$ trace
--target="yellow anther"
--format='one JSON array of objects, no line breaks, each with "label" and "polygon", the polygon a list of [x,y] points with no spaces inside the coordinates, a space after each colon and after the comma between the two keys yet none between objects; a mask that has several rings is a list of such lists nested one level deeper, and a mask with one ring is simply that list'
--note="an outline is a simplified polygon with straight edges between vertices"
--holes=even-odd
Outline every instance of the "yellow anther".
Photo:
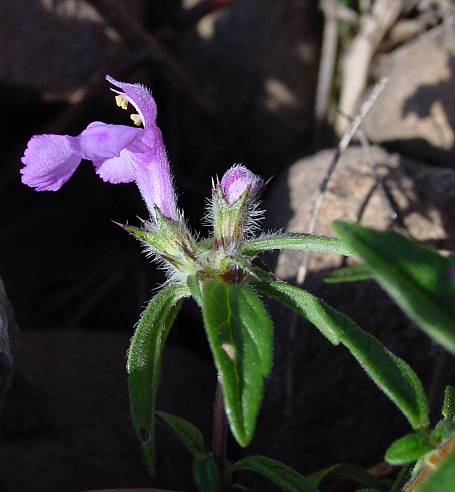
[{"label": "yellow anther", "polygon": [[125,110],[127,109],[128,105],[128,100],[123,96],[119,94],[120,95],[115,96],[116,105],[121,108]]},{"label": "yellow anther", "polygon": [[138,114],[131,114],[130,117],[133,122],[135,126],[140,126],[142,124],[142,120],[140,118]]}]

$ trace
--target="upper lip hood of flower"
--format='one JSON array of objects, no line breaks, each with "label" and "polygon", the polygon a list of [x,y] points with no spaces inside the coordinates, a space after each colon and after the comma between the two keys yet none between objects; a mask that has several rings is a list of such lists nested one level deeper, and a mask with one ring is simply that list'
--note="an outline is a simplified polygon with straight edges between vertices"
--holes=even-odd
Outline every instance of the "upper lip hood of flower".
[{"label": "upper lip hood of flower", "polygon": [[118,89],[110,89],[115,93],[125,98],[130,103],[131,103],[136,110],[145,128],[155,125],[157,114],[157,106],[149,90],[144,86],[140,84],[134,84],[121,82],[106,74],[106,80]]},{"label": "upper lip hood of flower", "polygon": [[99,176],[105,181],[112,183],[121,183],[136,182],[151,215],[155,216],[156,205],[166,217],[177,219],[178,215],[174,190],[166,152],[161,133],[156,124],[157,108],[151,93],[143,85],[120,82],[107,75],[106,80],[116,87],[113,91],[117,94],[117,104],[125,110],[129,102],[137,111],[138,115],[131,115],[135,124],[143,124],[144,128],[93,122],[79,136],[59,135],[36,135],[31,138],[21,160],[24,166],[21,170],[23,183],[40,191],[48,190],[56,192],[74,174],[82,159],[91,160]]}]

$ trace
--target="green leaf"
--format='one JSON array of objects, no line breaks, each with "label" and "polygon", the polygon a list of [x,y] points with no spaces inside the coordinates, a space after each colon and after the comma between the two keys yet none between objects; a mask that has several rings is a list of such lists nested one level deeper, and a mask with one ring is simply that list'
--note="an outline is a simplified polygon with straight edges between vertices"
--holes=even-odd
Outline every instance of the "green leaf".
[{"label": "green leaf", "polygon": [[231,429],[240,446],[247,446],[253,435],[257,416],[262,397],[264,381],[272,366],[272,323],[262,303],[253,290],[243,285],[228,284],[219,280],[206,280],[201,283],[202,305],[204,324],[216,365],[222,381],[225,406]]},{"label": "green leaf", "polygon": [[414,492],[453,492],[455,489],[455,452],[452,452],[439,468],[430,475]]},{"label": "green leaf", "polygon": [[199,492],[220,492],[220,483],[218,469],[212,453],[207,455],[204,455],[195,459],[193,463],[193,476]]},{"label": "green leaf", "polygon": [[366,488],[362,488],[360,489],[356,489],[356,492],[379,492],[379,490],[378,489]]},{"label": "green leaf", "polygon": [[438,444],[446,440],[451,436],[455,434],[455,421],[446,419],[438,422],[431,434],[431,438],[432,442]]},{"label": "green leaf", "polygon": [[288,466],[277,461],[263,456],[256,455],[248,457],[233,464],[229,471],[233,472],[241,470],[248,470],[260,474],[274,482],[280,489],[286,492],[317,492],[317,488],[306,478]]},{"label": "green leaf", "polygon": [[407,418],[414,429],[424,428],[428,426],[428,403],[422,385],[416,374],[408,364],[393,354],[373,336],[363,331],[359,326],[346,316],[332,308],[324,301],[301,289],[284,282],[268,279],[257,284],[258,290],[288,306],[313,324],[333,343],[342,343],[352,354],[381,390],[394,402]]},{"label": "green leaf", "polygon": [[393,231],[378,231],[339,221],[335,221],[332,226],[338,235],[352,251],[363,259],[374,277],[412,319],[430,336],[453,353],[455,353],[455,281],[452,277],[455,261],[454,257],[444,257]]},{"label": "green leaf", "polygon": [[391,485],[389,492],[401,492],[406,483],[409,479],[413,466],[411,465],[405,465],[407,466],[403,466],[395,479]]},{"label": "green leaf", "polygon": [[245,241],[241,247],[241,253],[248,255],[253,256],[265,251],[281,249],[288,249],[306,251],[311,251],[319,253],[330,253],[344,255],[348,256],[352,255],[351,250],[341,241],[334,237],[321,236],[302,233],[286,233],[288,234],[273,235],[266,237],[261,237],[251,240]]},{"label": "green leaf", "polygon": [[372,278],[372,276],[368,269],[362,264],[358,264],[360,265],[355,265],[338,269],[332,272],[325,274],[323,279],[325,283],[333,283],[354,282],[368,280]]},{"label": "green leaf", "polygon": [[392,443],[392,444],[387,450],[385,456],[385,460],[392,465],[402,465],[416,461],[425,454],[433,450],[435,446],[430,441],[429,437],[421,433],[413,433],[406,435]]},{"label": "green leaf", "polygon": [[152,298],[142,315],[133,336],[129,350],[127,363],[128,381],[133,428],[141,443],[147,468],[150,474],[154,477],[155,471],[155,404],[162,350],[170,328],[181,306],[181,299],[189,295],[187,287],[177,284],[172,284],[162,290]]},{"label": "green leaf", "polygon": [[198,276],[196,275],[189,275],[187,278],[187,286],[193,298],[200,308],[202,308],[202,300],[199,282]]},{"label": "green leaf", "polygon": [[160,421],[168,427],[179,441],[183,444],[195,459],[205,453],[205,444],[203,436],[197,427],[190,422],[182,418],[162,412],[156,412],[157,415]]},{"label": "green leaf", "polygon": [[365,470],[357,466],[349,464],[340,463],[323,469],[308,476],[308,478],[314,486],[319,487],[324,480],[334,477],[343,478],[352,480],[364,486],[365,486],[380,490],[382,486],[380,481]]},{"label": "green leaf", "polygon": [[452,385],[447,385],[445,389],[444,400],[443,404],[442,413],[445,419],[450,420],[455,420],[455,389]]}]

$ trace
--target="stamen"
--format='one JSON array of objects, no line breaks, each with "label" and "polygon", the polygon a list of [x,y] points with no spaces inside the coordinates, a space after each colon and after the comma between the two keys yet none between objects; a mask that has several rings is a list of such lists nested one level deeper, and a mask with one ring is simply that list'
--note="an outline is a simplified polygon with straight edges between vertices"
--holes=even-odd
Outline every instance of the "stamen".
[{"label": "stamen", "polygon": [[121,108],[125,110],[127,109],[128,105],[128,100],[123,96],[119,94],[115,96],[116,105]]},{"label": "stamen", "polygon": [[130,117],[133,122],[135,126],[140,126],[142,124],[142,120],[140,118],[138,114],[131,114]]}]

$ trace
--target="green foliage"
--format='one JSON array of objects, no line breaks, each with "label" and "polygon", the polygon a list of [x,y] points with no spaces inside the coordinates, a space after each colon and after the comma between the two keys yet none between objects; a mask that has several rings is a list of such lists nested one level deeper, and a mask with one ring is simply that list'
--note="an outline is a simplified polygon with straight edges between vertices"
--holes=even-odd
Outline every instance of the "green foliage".
[{"label": "green foliage", "polygon": [[445,419],[450,420],[455,420],[455,388],[448,384],[445,390],[443,406],[442,413]]},{"label": "green foliage", "polygon": [[259,455],[246,458],[234,464],[229,470],[232,473],[241,470],[248,470],[260,474],[274,482],[280,489],[286,492],[317,492],[317,488],[306,478],[291,468],[275,460]]},{"label": "green foliage", "polygon": [[408,466],[403,466],[395,479],[392,484],[391,487],[388,492],[401,492],[404,486],[408,480],[411,473],[412,467],[411,465],[406,465]]},{"label": "green foliage", "polygon": [[143,229],[128,225],[121,226],[145,245],[146,245],[148,250],[152,251],[164,260],[165,264],[171,265],[179,271],[191,274],[195,272],[195,242],[184,222],[170,219],[163,215],[157,206],[155,209],[155,218],[153,222],[145,222]]},{"label": "green foliage", "polygon": [[431,434],[431,439],[436,445],[447,439],[451,436],[455,434],[455,421],[446,419],[439,422],[438,423]]},{"label": "green foliage", "polygon": [[216,463],[212,454],[208,454],[196,458],[193,463],[193,476],[199,492],[220,492],[220,479]]},{"label": "green foliage", "polygon": [[436,471],[434,471],[414,492],[453,492],[455,489],[455,452],[452,452]]},{"label": "green foliage", "polygon": [[288,306],[313,324],[334,344],[342,343],[352,354],[381,390],[394,402],[407,418],[414,429],[426,428],[428,424],[428,405],[422,385],[416,374],[407,363],[393,354],[374,337],[365,332],[346,316],[332,308],[322,300],[303,290],[284,282],[268,279],[257,284],[258,290]]},{"label": "green foliage", "polygon": [[358,264],[360,265],[355,265],[338,269],[332,272],[325,274],[323,279],[325,283],[339,283],[354,282],[368,280],[372,278],[372,276],[368,269],[362,264]]},{"label": "green foliage", "polygon": [[201,293],[199,281],[197,275],[191,275],[187,277],[187,286],[193,298],[200,308],[202,309],[202,295]]},{"label": "green foliage", "polygon": [[333,227],[336,233],[353,252],[362,258],[374,277],[412,319],[429,335],[450,351],[455,354],[455,282],[453,276],[455,257],[444,257],[393,231],[378,231],[335,220]]},{"label": "green foliage", "polygon": [[184,445],[193,457],[197,458],[204,454],[205,450],[205,444],[203,435],[195,425],[182,418],[162,412],[156,412],[160,422],[166,425],[180,442]]},{"label": "green foliage", "polygon": [[232,432],[240,445],[245,446],[249,444],[254,432],[256,420],[262,397],[264,381],[272,366],[272,323],[262,303],[253,290],[243,285],[228,284],[219,280],[206,280],[201,283],[202,308],[204,324],[214,358],[222,383],[226,410]]},{"label": "green foliage", "polygon": [[127,369],[131,410],[134,430],[141,443],[148,471],[153,476],[155,472],[155,404],[162,350],[170,328],[181,306],[181,299],[189,295],[188,290],[182,285],[172,284],[162,290],[152,298],[140,319],[132,339],[128,354]]},{"label": "green foliage", "polygon": [[249,190],[244,192],[239,199],[230,205],[227,204],[220,186],[217,186],[213,193],[212,202],[213,230],[214,239],[219,242],[224,244],[237,243],[241,241],[244,235],[245,227],[249,219],[248,214],[250,207]]},{"label": "green foliage", "polygon": [[320,487],[321,483],[326,480],[332,477],[349,479],[367,487],[371,487],[375,489],[382,490],[382,486],[379,480],[363,469],[357,466],[348,464],[341,463],[326,468],[310,475],[308,478],[315,487]]},{"label": "green foliage", "polygon": [[321,236],[301,233],[288,233],[284,234],[265,236],[245,241],[241,247],[241,253],[248,255],[253,256],[265,251],[281,249],[288,249],[306,251],[312,251],[320,253],[331,253],[351,256],[351,250],[341,241],[334,237]]},{"label": "green foliage", "polygon": [[392,443],[392,445],[386,450],[385,459],[388,463],[395,465],[401,465],[413,462],[417,460],[430,451],[432,451],[435,447],[430,440],[429,436],[423,433],[413,433],[406,435]]}]

